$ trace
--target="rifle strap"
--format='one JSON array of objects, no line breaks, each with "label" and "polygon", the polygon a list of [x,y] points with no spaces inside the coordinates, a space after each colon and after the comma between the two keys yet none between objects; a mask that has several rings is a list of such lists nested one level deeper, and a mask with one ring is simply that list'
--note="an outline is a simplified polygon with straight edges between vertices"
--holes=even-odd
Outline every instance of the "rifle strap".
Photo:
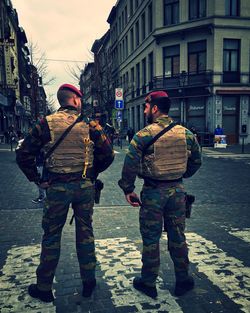
[{"label": "rifle strap", "polygon": [[52,147],[47,151],[44,157],[44,162],[46,161],[58,146],[64,139],[75,125],[81,121],[83,120],[81,115],[79,115],[75,121],[68,127],[56,141]]},{"label": "rifle strap", "polygon": [[142,161],[143,161],[146,151],[149,147],[150,146],[155,143],[158,139],[171,129],[178,124],[175,122],[173,122],[171,123],[157,134],[145,145],[142,151]]}]

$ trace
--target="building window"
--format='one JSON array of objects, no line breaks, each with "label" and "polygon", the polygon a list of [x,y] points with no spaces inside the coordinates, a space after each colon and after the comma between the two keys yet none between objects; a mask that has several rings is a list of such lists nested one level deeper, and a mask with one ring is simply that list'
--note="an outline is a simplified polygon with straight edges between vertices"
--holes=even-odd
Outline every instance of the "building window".
[{"label": "building window", "polygon": [[130,17],[132,17],[133,13],[133,1],[135,0],[130,0]]},{"label": "building window", "polygon": [[225,8],[226,12],[225,10],[226,15],[231,16],[239,16],[240,14],[240,0],[225,0]]},{"label": "building window", "polygon": [[125,24],[126,27],[128,19],[127,6],[125,6],[124,12]]},{"label": "building window", "polygon": [[136,46],[138,46],[140,41],[140,39],[139,34],[140,36],[139,31],[139,21],[137,21],[135,25],[135,29],[136,35],[135,33],[136,37]]},{"label": "building window", "polygon": [[125,23],[124,16],[124,10],[122,13],[122,21],[121,19],[122,31],[123,31]]},{"label": "building window", "polygon": [[129,80],[129,74],[127,70],[126,74],[125,83],[125,87],[126,95],[127,95]]},{"label": "building window", "polygon": [[142,41],[145,39],[146,35],[145,19],[145,13],[143,13],[141,17],[141,31]]},{"label": "building window", "polygon": [[205,17],[206,15],[206,0],[189,0],[189,18],[190,20]]},{"label": "building window", "polygon": [[151,33],[153,29],[153,20],[152,7],[152,3],[150,3],[148,7],[148,32]]},{"label": "building window", "polygon": [[131,28],[130,33],[130,52],[133,53],[134,51],[134,32],[133,28]]},{"label": "building window", "polygon": [[146,82],[147,78],[146,67],[146,59],[145,57],[142,61],[142,93],[146,93]]},{"label": "building window", "polygon": [[223,58],[223,82],[239,82],[240,78],[239,68],[240,64],[240,40],[234,39],[224,39]]},{"label": "building window", "polygon": [[188,46],[188,72],[191,74],[197,74],[206,70],[206,54],[207,56],[206,49],[206,40],[202,40],[204,41],[200,41],[189,43]]},{"label": "building window", "polygon": [[164,47],[163,50],[163,57],[164,77],[173,77],[178,75],[180,71],[180,46],[178,45],[173,45],[175,46]]},{"label": "building window", "polygon": [[131,97],[134,98],[135,96],[134,91],[135,87],[134,89],[135,85],[135,77],[134,72],[134,68],[135,67],[131,68]]},{"label": "building window", "polygon": [[153,53],[152,51],[148,56],[148,76],[149,82],[152,82],[153,81],[154,71]]},{"label": "building window", "polygon": [[120,34],[122,30],[121,19],[121,15],[118,19],[119,35]]},{"label": "building window", "polygon": [[125,39],[125,56],[127,59],[128,55],[128,36],[126,36]]},{"label": "building window", "polygon": [[175,24],[179,23],[179,0],[164,0],[164,25],[168,25]]},{"label": "building window", "polygon": [[140,96],[140,63],[137,63],[136,66],[136,96]]},{"label": "building window", "polygon": [[126,56],[125,55],[125,48],[126,50],[125,43],[125,39],[123,39],[122,42],[122,60],[124,60]]},{"label": "building window", "polygon": [[119,54],[120,56],[119,59],[121,63],[123,58],[122,53],[122,43],[120,43],[119,46]]}]

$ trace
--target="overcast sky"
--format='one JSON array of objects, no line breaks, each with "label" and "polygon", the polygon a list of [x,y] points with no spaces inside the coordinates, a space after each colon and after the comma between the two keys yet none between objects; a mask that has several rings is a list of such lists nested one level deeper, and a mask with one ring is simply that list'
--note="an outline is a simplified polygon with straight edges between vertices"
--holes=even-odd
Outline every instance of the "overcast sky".
[{"label": "overcast sky", "polygon": [[19,21],[19,26],[23,27],[26,33],[27,39],[38,46],[41,52],[45,52],[48,59],[82,61],[77,63],[69,62],[65,62],[47,61],[49,76],[55,76],[56,79],[53,85],[45,87],[46,93],[55,96],[58,86],[64,83],[71,83],[77,85],[77,82],[69,75],[69,68],[77,68],[78,64],[82,69],[87,62],[93,61],[90,51],[94,40],[102,37],[109,28],[109,24],[106,22],[112,7],[116,4],[116,0],[72,0],[68,1],[62,0],[12,0],[13,7],[17,10]]}]

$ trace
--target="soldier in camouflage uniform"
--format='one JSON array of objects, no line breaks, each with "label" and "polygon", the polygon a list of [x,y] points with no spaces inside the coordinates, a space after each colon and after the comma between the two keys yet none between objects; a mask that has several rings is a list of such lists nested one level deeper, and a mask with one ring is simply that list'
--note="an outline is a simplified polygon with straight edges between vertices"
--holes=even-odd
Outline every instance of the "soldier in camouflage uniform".
[{"label": "soldier in camouflage uniform", "polygon": [[96,284],[95,273],[96,262],[94,238],[92,224],[92,220],[94,201],[94,182],[98,174],[108,168],[114,159],[114,153],[110,142],[104,133],[100,125],[83,117],[74,126],[46,161],[45,166],[48,176],[42,180],[37,171],[35,161],[36,154],[43,148],[48,151],[68,126],[76,120],[81,110],[81,91],[69,84],[64,84],[58,90],[57,97],[61,107],[56,113],[50,115],[38,122],[16,152],[16,159],[19,166],[28,179],[46,190],[46,197],[42,226],[44,231],[40,261],[37,271],[37,283],[29,286],[29,294],[33,297],[49,303],[54,300],[52,292],[52,284],[60,254],[60,245],[62,230],[67,218],[70,202],[74,211],[76,234],[76,247],[83,287],[82,296],[90,297]]},{"label": "soldier in camouflage uniform", "polygon": [[[160,263],[160,258],[159,241],[161,236],[164,222],[168,237],[168,248],[174,264],[176,281],[175,290],[175,295],[179,296],[183,294],[194,287],[194,280],[188,273],[188,267],[189,263],[187,246],[184,232],[185,224],[185,209],[186,195],[183,184],[182,179],[192,176],[201,166],[201,157],[199,145],[194,135],[187,129],[180,125],[176,125],[158,139],[144,151],[144,148],[156,134],[173,122],[168,113],[170,106],[170,101],[166,92],[162,91],[153,91],[146,97],[144,115],[145,113],[149,125],[144,128],[135,134],[130,144],[128,153],[126,155],[122,172],[122,177],[118,182],[125,194],[126,199],[132,206],[137,207],[141,205],[139,217],[140,228],[143,244],[141,277],[135,277],[133,281],[134,287],[149,296],[153,298],[157,297],[156,280],[158,275]],[[141,194],[141,203],[136,193],[134,192],[136,175],[145,180]]]}]

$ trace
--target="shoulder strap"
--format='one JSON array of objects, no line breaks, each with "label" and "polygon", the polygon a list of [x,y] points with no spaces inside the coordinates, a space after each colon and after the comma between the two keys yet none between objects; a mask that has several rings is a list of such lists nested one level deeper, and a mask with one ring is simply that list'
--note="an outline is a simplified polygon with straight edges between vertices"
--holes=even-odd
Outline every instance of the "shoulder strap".
[{"label": "shoulder strap", "polygon": [[162,130],[149,141],[144,147],[142,151],[142,160],[143,160],[147,149],[153,144],[162,136],[171,129],[178,124],[175,122],[173,122],[171,123],[166,127]]},{"label": "shoulder strap", "polygon": [[83,120],[81,115],[79,115],[75,121],[67,128],[57,140],[54,144],[47,152],[44,157],[44,162],[47,158],[51,157],[50,156],[58,146],[64,139],[68,134],[73,127],[79,122]]}]

